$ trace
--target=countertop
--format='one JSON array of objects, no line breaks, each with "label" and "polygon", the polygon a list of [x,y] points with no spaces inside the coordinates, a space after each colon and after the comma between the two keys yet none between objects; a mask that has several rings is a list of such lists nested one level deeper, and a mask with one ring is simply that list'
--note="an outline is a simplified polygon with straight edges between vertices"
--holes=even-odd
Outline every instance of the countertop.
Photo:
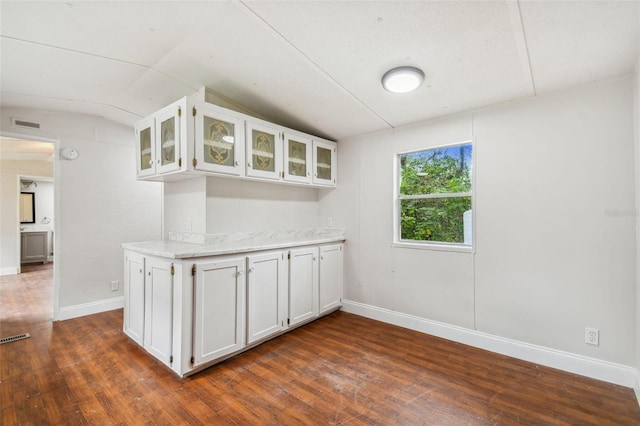
[{"label": "countertop", "polygon": [[128,243],[121,245],[124,249],[148,255],[177,259],[212,256],[230,254],[287,248],[306,245],[315,245],[342,241],[346,240],[346,230],[342,228],[314,228],[310,229],[266,231],[249,233],[207,234],[194,234],[169,232],[169,240],[152,241]]}]

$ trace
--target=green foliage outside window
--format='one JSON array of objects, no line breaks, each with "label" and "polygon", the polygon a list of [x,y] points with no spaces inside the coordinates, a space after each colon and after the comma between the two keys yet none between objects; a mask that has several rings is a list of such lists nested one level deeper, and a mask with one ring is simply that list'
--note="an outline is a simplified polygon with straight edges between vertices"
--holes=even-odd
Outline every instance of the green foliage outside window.
[{"label": "green foliage outside window", "polygon": [[400,155],[400,239],[407,240],[451,243],[464,244],[464,213],[472,208],[471,192],[472,172],[472,144],[461,145]]}]

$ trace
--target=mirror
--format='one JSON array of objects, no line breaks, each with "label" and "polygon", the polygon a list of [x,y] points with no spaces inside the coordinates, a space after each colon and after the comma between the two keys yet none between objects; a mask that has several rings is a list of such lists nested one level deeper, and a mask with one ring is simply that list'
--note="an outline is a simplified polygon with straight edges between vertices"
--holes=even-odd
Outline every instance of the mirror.
[{"label": "mirror", "polygon": [[35,223],[35,202],[34,193],[30,192],[21,192],[20,199],[20,220],[21,224],[28,223]]}]

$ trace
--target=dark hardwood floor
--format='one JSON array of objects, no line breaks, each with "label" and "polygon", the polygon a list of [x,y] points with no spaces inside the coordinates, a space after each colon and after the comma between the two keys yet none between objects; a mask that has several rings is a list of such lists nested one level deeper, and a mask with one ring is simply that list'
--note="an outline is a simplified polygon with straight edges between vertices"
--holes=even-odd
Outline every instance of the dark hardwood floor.
[{"label": "dark hardwood floor", "polygon": [[122,334],[122,310],[52,323],[51,267],[27,267],[22,275],[0,277],[0,337],[30,332],[31,338],[0,345],[0,423],[4,425],[146,424],[187,425],[265,424],[432,425],[557,424],[640,425],[640,410],[631,389],[551,369],[342,312],[332,314],[186,379],[180,379]]}]

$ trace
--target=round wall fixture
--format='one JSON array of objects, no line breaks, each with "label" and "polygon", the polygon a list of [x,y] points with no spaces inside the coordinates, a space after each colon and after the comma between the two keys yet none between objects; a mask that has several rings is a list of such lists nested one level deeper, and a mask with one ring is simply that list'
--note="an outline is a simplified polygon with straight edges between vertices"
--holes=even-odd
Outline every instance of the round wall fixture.
[{"label": "round wall fixture", "polygon": [[395,68],[385,73],[382,79],[382,85],[387,90],[394,93],[405,93],[410,92],[418,88],[423,83],[425,75],[423,71],[415,67],[405,66],[401,67]]},{"label": "round wall fixture", "polygon": [[68,148],[63,148],[61,151],[61,158],[69,160],[73,160],[77,159],[79,155],[78,151],[72,148],[66,147]]}]

